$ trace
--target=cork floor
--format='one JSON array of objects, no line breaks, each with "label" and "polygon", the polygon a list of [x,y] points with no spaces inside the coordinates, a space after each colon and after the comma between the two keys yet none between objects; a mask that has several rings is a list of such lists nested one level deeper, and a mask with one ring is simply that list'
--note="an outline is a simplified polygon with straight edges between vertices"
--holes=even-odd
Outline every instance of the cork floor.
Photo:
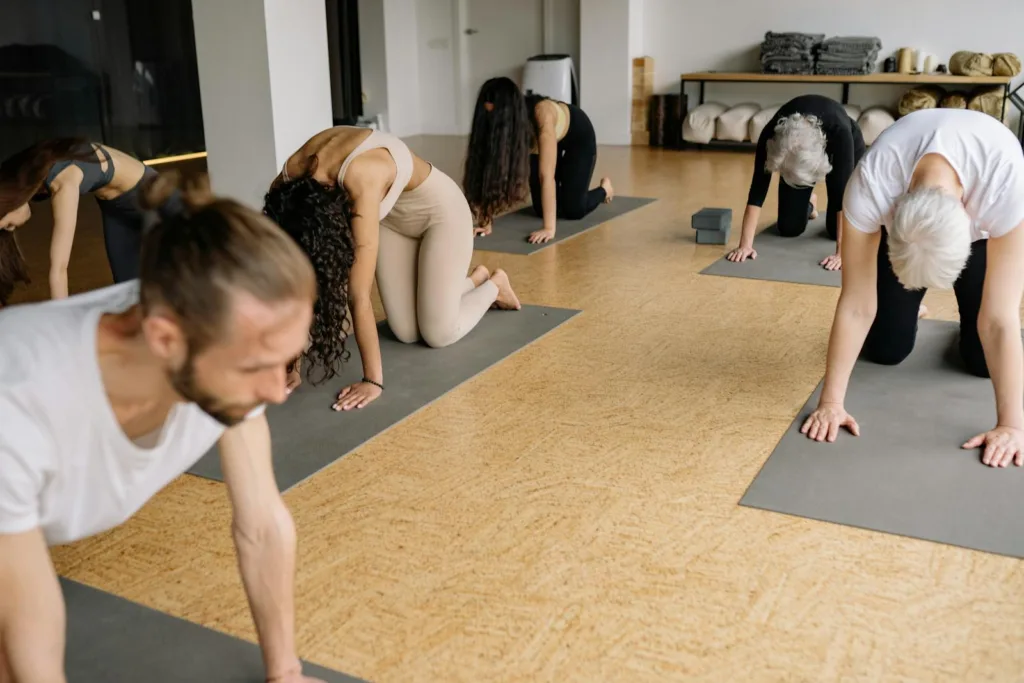
[{"label": "cork floor", "polygon": [[[601,148],[597,175],[610,174],[619,193],[661,197],[659,202],[531,257],[477,252],[473,262],[507,268],[523,302],[583,309],[583,314],[285,494],[300,533],[297,585],[297,641],[301,657],[372,681],[1024,681],[1024,572],[1018,560],[737,506],[741,496],[823,373],[828,332],[837,289],[697,275],[726,248],[695,245],[688,216],[703,206],[733,207],[735,244],[752,161],[748,153]],[[118,530],[53,552],[58,571],[71,578],[233,635],[255,640],[231,545],[224,485],[184,475]],[[95,227],[83,229],[72,264],[72,287],[77,290],[103,284],[107,275]],[[413,145],[450,174],[459,167],[462,143],[424,138]],[[932,318],[956,319],[952,295],[928,293]],[[25,233],[26,250],[44,264],[46,228]],[[39,271],[30,299],[45,294],[45,271]],[[761,222],[775,217],[774,188]]]}]

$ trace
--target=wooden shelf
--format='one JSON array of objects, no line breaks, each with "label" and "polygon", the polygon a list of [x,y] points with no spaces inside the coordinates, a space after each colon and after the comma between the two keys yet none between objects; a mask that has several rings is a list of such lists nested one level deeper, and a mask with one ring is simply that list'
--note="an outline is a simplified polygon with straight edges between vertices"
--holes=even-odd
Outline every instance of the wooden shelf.
[{"label": "wooden shelf", "polygon": [[[746,83],[833,84],[842,86],[841,104],[849,104],[850,87],[854,85],[902,85],[910,87],[929,84],[934,85],[995,86],[1003,89],[1002,110],[1000,120],[1005,120],[1008,101],[1021,111],[1020,129],[1017,134],[1024,146],[1024,98],[1016,93],[1024,86],[1023,83],[1011,92],[1012,77],[998,76],[971,77],[937,73],[931,74],[877,73],[853,75],[797,74],[783,74],[752,72],[728,72],[707,71],[685,73],[680,75],[680,93],[684,96],[683,103],[687,110],[685,86],[690,82],[699,85],[698,106],[705,102],[705,87],[707,83]],[[699,145],[685,141],[681,142],[682,148],[693,147],[707,148],[716,147],[736,147],[743,144],[714,140],[710,143]]]},{"label": "wooden shelf", "polygon": [[783,74],[748,72],[721,72],[709,71],[685,73],[680,76],[681,81],[695,82],[699,81],[710,82],[786,82],[870,84],[905,84],[909,85],[932,84],[996,85],[1007,86],[1013,78],[996,76],[986,77],[973,77],[948,74],[923,74],[875,73],[863,75]]}]

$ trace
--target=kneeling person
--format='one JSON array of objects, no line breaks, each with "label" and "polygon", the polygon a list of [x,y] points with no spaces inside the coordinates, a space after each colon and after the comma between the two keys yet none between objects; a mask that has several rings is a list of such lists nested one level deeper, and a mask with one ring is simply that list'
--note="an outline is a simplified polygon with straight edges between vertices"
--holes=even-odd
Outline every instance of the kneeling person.
[{"label": "kneeling person", "polygon": [[760,212],[768,191],[772,174],[779,173],[777,230],[783,237],[796,237],[805,232],[809,219],[817,216],[815,186],[822,181],[826,181],[828,202],[826,228],[829,236],[837,242],[836,252],[819,263],[830,271],[841,268],[841,244],[843,229],[842,200],[846,185],[865,150],[865,144],[859,127],[841,104],[832,99],[817,95],[806,95],[795,98],[781,107],[775,117],[776,124],[764,128],[757,143],[753,175],[743,220],[740,245],[726,256],[730,261],[739,262],[758,256],[753,245]]},{"label": "kneeling person", "polygon": [[[59,301],[11,307],[0,312],[0,569],[0,655],[0,681],[63,681],[64,619],[60,588],[47,547],[76,541],[120,525],[215,444],[219,445],[227,488],[234,510],[234,535],[243,580],[262,645],[269,681],[305,682],[293,645],[293,587],[296,530],[275,483],[264,405],[285,400],[285,367],[306,345],[316,287],[312,267],[294,242],[268,219],[231,201],[204,198],[205,188],[198,183],[186,191],[190,211],[156,227],[144,240],[140,278]],[[161,177],[151,191],[156,196],[172,183]]]},{"label": "kneeling person", "polygon": [[923,110],[903,117],[876,140],[849,181],[843,207],[849,229],[843,241],[843,282],[830,338],[826,374],[818,409],[807,419],[801,430],[812,439],[833,441],[843,425],[858,434],[859,427],[843,407],[846,387],[859,351],[867,361],[890,365],[902,362],[913,350],[922,300],[927,288],[954,289],[960,312],[960,353],[969,372],[980,377],[991,377],[996,396],[996,427],[965,442],[965,449],[986,445],[982,462],[991,466],[1024,465],[1024,349],[1021,338],[1020,304],[1024,290],[1024,162],[1018,141],[1004,124],[986,114],[968,110]]}]

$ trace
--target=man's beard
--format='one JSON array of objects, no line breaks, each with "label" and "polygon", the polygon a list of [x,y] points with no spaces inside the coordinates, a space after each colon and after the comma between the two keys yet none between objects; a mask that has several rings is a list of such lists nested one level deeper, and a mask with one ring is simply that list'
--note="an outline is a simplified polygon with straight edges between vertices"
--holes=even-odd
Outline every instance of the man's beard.
[{"label": "man's beard", "polygon": [[[185,400],[195,404],[198,408],[218,422],[227,427],[232,427],[243,421],[250,410],[257,406],[228,405],[208,392],[199,387],[196,377],[194,358],[191,350],[181,369],[169,371],[168,377],[175,391]],[[246,408],[235,413],[233,409]]]}]

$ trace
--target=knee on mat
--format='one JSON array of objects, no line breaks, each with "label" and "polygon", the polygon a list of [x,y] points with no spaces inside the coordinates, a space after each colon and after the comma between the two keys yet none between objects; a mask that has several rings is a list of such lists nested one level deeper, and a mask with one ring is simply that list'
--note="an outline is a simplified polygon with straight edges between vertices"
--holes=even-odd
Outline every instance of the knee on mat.
[{"label": "knee on mat", "polygon": [[805,232],[807,224],[798,222],[779,221],[776,226],[777,231],[781,237],[797,237],[801,235]]},{"label": "knee on mat", "polygon": [[420,337],[415,322],[411,324],[395,324],[389,318],[388,325],[393,335],[401,342],[406,344],[410,344],[418,342]]},{"label": "knee on mat", "polygon": [[862,356],[867,361],[880,365],[894,366],[900,364],[909,356],[913,349],[912,346],[905,348],[900,348],[892,345],[884,347],[873,346],[866,344],[863,349]]},{"label": "knee on mat", "polygon": [[559,211],[560,217],[569,220],[579,220],[585,217],[587,212],[585,203],[580,201],[568,201],[562,200],[559,204]]},{"label": "knee on mat", "polygon": [[447,326],[437,325],[426,325],[421,331],[423,340],[430,348],[443,348],[449,346],[459,339],[459,335],[456,326],[452,325]]}]

